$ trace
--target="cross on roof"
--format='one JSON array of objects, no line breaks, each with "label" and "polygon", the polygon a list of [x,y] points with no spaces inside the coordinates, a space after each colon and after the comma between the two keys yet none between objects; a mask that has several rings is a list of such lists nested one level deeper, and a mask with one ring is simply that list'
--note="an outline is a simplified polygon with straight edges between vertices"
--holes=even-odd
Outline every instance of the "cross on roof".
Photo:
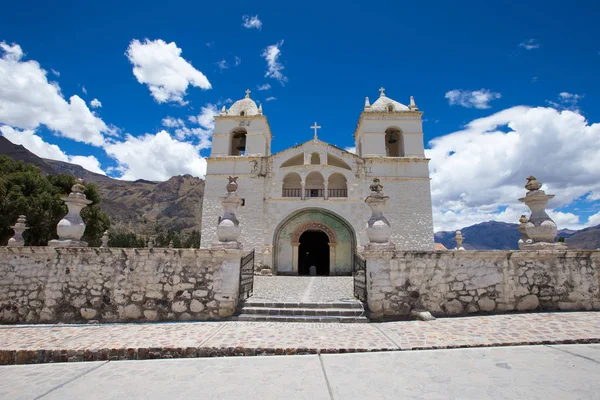
[{"label": "cross on roof", "polygon": [[380,97],[384,97],[385,95],[384,90],[385,92],[385,88],[382,87],[379,89],[380,93]]},{"label": "cross on roof", "polygon": [[246,92],[246,96],[244,97],[249,98],[249,96],[251,92],[251,91],[250,89],[246,89],[245,94]]},{"label": "cross on roof", "polygon": [[318,126],[316,120],[313,126],[310,127],[313,129],[314,129],[314,138],[316,141],[317,137],[317,130],[321,128],[321,126]]}]

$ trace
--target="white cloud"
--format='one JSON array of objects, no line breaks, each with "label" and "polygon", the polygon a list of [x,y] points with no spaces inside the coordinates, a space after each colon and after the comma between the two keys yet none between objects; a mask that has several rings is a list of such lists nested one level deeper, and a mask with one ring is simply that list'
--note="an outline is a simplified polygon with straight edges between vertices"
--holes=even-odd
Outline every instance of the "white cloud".
[{"label": "white cloud", "polygon": [[0,42],[0,47],[3,51],[5,53],[4,57],[6,60],[13,61],[19,61],[24,55],[24,54],[21,47],[17,44],[13,43],[13,45],[12,46],[3,41],[4,42]]},{"label": "white cloud", "polygon": [[600,212],[590,216],[588,219],[588,221],[587,225],[590,226],[595,226],[600,225]]},{"label": "white cloud", "polygon": [[111,134],[112,130],[104,122],[90,111],[83,99],[76,95],[71,96],[68,102],[63,98],[60,88],[56,82],[48,82],[47,73],[35,60],[22,61],[23,53],[19,45],[8,46],[3,41],[0,46],[4,53],[0,61],[0,123],[19,128],[32,130],[42,125],[63,136],[74,140],[99,146],[104,143],[103,134]]},{"label": "white cloud", "polygon": [[242,26],[249,29],[256,29],[260,30],[262,27],[262,22],[258,19],[258,15],[254,16],[252,16],[244,15],[242,18],[243,22]]},{"label": "white cloud", "polygon": [[[489,220],[495,220],[517,223],[519,215],[529,213],[528,209],[517,200],[525,194],[524,184],[526,176],[533,175],[543,182],[545,192],[557,195],[549,204],[549,209],[558,209],[569,205],[575,200],[590,193],[600,193],[600,124],[588,124],[584,117],[574,112],[542,107],[532,108],[519,106],[507,109],[471,122],[462,130],[435,138],[429,142],[430,148],[426,150],[426,156],[431,159],[430,168],[435,230],[450,230]],[[571,213],[558,213],[551,211],[550,215],[555,217],[559,228],[581,228],[584,223]]]},{"label": "white cloud", "polygon": [[265,77],[269,77],[273,78],[277,80],[283,85],[288,81],[287,77],[283,75],[282,70],[284,69],[283,65],[279,61],[279,57],[281,53],[280,48],[284,42],[282,39],[281,41],[264,49],[261,55],[267,62],[268,68]]},{"label": "white cloud", "polygon": [[265,84],[257,86],[257,89],[260,91],[268,90],[271,89],[271,85],[267,83],[265,83]]},{"label": "white cloud", "polygon": [[445,96],[449,101],[449,105],[457,105],[469,108],[485,109],[490,108],[489,102],[493,100],[502,97],[500,93],[493,92],[488,89],[482,89],[474,91],[456,89],[446,92]]},{"label": "white cloud", "polygon": [[105,150],[107,154],[117,160],[119,165],[116,169],[122,174],[120,179],[129,180],[145,179],[149,180],[164,181],[175,175],[188,174],[199,177],[204,177],[206,170],[206,161],[200,156],[198,147],[175,139],[167,132],[163,130],[155,134],[148,134],[137,137],[128,135],[125,141],[106,145]]},{"label": "white cloud", "polygon": [[152,96],[158,103],[171,102],[177,102],[185,105],[184,97],[189,85],[206,90],[211,89],[211,85],[206,76],[181,57],[182,50],[178,48],[175,42],[167,43],[160,39],[152,41],[146,39],[143,43],[134,38],[130,44],[126,53],[129,60],[133,65],[133,72],[138,82],[148,85]]},{"label": "white cloud", "polygon": [[538,82],[538,80],[539,80],[537,76],[533,76],[535,77],[532,77],[531,82],[534,83]]},{"label": "white cloud", "polygon": [[356,147],[354,146],[350,146],[352,147],[345,147],[344,150],[351,153],[356,154]]},{"label": "white cloud", "polygon": [[201,150],[210,148],[212,144],[211,139],[215,126],[214,117],[220,113],[216,105],[210,103],[201,108],[200,114],[196,116],[191,116],[187,119],[191,122],[199,125],[199,127],[191,128],[183,127],[175,131],[178,138],[193,137],[197,137],[199,140],[198,149]]},{"label": "white cloud", "polygon": [[276,97],[270,96],[271,97],[267,97],[266,100],[267,101],[269,102],[270,101],[276,100]]},{"label": "white cloud", "polygon": [[548,100],[547,103],[553,107],[560,109],[564,109],[576,112],[580,112],[578,105],[579,100],[583,99],[585,95],[573,94],[566,92],[561,92],[558,96],[558,102]]},{"label": "white cloud", "polygon": [[57,77],[60,77],[60,72],[51,68],[52,69],[50,69],[53,74]]},{"label": "white cloud", "polygon": [[219,68],[221,70],[230,68],[226,60],[222,59],[224,60],[218,61],[220,62],[215,63]]},{"label": "white cloud", "polygon": [[25,130],[21,131],[5,125],[0,126],[2,135],[15,144],[21,145],[39,157],[55,160],[67,162],[74,164],[80,165],[89,171],[105,175],[105,173],[101,168],[100,163],[96,157],[92,156],[70,156],[66,154],[56,145],[45,142],[41,137],[37,135],[31,130]]},{"label": "white cloud", "polygon": [[539,42],[535,39],[527,39],[519,44],[519,47],[526,48],[524,49],[529,50],[538,49],[540,46]]},{"label": "white cloud", "polygon": [[81,89],[83,93],[87,95],[87,91],[85,87],[85,86],[82,85]]},{"label": "white cloud", "polygon": [[178,127],[185,126],[185,122],[182,119],[170,117],[169,116],[164,118],[163,117],[162,124],[163,126],[172,128],[174,127]]},{"label": "white cloud", "polygon": [[237,56],[235,56],[234,59],[234,64],[236,67],[240,65],[241,63],[241,57]]},{"label": "white cloud", "polygon": [[90,102],[90,106],[93,108],[100,108],[102,107],[102,103],[96,98],[95,98]]}]

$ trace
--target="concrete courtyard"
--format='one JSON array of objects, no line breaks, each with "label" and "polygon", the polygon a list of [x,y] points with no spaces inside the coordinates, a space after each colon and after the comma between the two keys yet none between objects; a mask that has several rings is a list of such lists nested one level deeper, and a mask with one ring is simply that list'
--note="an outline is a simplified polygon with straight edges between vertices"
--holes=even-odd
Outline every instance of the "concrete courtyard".
[{"label": "concrete courtyard", "polygon": [[0,367],[0,399],[176,399],[185,398],[208,399],[308,399],[312,400],[329,399],[542,399],[597,399],[600,392],[600,344],[585,345],[551,345],[351,354],[330,354],[295,356],[217,358],[45,364],[8,366]]}]

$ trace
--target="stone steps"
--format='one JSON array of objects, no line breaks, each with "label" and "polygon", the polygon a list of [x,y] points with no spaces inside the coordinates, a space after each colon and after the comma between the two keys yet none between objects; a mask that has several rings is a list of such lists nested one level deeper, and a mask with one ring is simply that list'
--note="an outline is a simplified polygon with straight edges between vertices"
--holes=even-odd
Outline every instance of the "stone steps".
[{"label": "stone steps", "polygon": [[320,303],[312,302],[301,303],[287,302],[279,302],[247,301],[242,304],[239,315],[237,317],[237,321],[260,321],[283,322],[346,322],[357,323],[368,322],[362,303],[359,301],[335,302],[324,302]]}]

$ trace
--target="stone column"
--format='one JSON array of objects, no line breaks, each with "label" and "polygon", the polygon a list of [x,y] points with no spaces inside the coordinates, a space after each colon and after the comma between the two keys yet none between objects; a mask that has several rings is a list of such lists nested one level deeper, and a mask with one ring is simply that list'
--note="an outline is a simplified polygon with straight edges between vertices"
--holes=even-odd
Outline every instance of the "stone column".
[{"label": "stone column", "polygon": [[8,247],[24,247],[24,239],[22,235],[25,231],[25,230],[30,229],[26,225],[26,215],[19,215],[16,224],[10,227],[15,233],[12,238],[9,239],[8,243]]},{"label": "stone column", "polygon": [[295,273],[297,276],[299,273],[299,243],[292,243],[292,273]]},{"label": "stone column", "polygon": [[227,196],[221,199],[224,211],[223,215],[217,227],[217,232],[218,242],[212,244],[212,248],[242,249],[242,245],[238,240],[241,230],[240,224],[235,215],[237,208],[242,204],[242,200],[238,197],[236,193],[238,186],[236,181],[238,177],[233,177],[229,176],[229,182],[226,187],[227,192]]},{"label": "stone column", "polygon": [[303,179],[301,182],[301,200],[305,200],[306,199],[305,190],[306,183]]},{"label": "stone column", "polygon": [[525,224],[525,233],[527,237],[523,242],[519,242],[520,249],[525,250],[567,250],[567,243],[553,243],[558,230],[554,222],[545,211],[548,201],[552,199],[555,195],[548,195],[541,189],[542,183],[533,176],[529,176],[525,187],[528,191],[525,197],[518,200],[527,205],[531,210],[531,215]]},{"label": "stone column", "polygon": [[84,192],[85,188],[82,180],[78,180],[78,182],[72,187],[72,191],[69,195],[62,198],[68,208],[68,212],[66,216],[58,222],[57,228],[58,240],[52,240],[48,242],[48,246],[55,247],[88,247],[88,242],[80,241],[85,231],[86,226],[80,215],[81,210],[93,201],[87,200]]},{"label": "stone column", "polygon": [[332,270],[333,267],[337,265],[336,262],[336,243],[328,243],[329,247],[329,254],[330,258],[329,262],[330,270],[330,275],[333,275],[333,271],[334,273],[335,271],[337,276],[337,271]]},{"label": "stone column", "polygon": [[324,181],[324,199],[327,200],[329,196],[328,195],[328,182],[326,181]]}]

